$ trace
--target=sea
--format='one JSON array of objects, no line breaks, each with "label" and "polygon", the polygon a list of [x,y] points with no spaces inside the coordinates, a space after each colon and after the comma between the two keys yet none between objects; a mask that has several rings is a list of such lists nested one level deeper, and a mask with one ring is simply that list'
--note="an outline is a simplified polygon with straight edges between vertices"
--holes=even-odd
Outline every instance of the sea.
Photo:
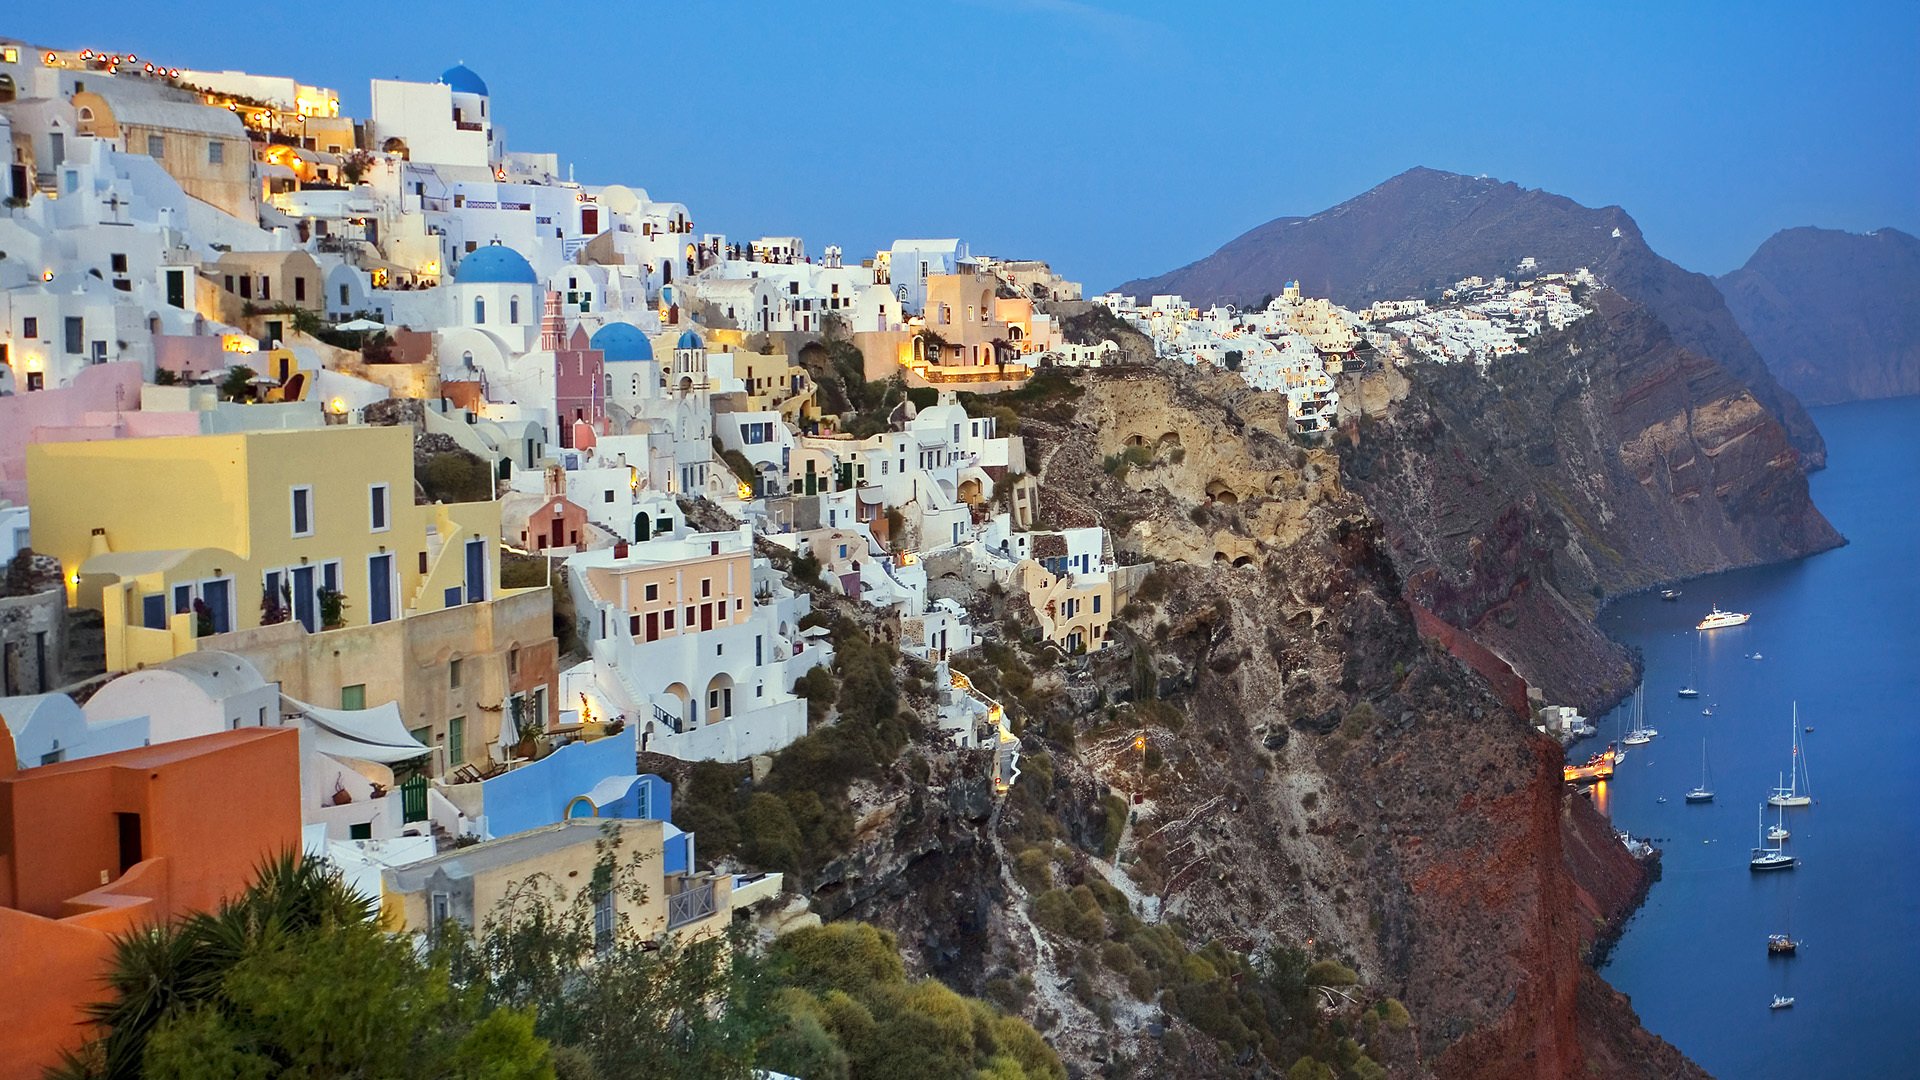
[{"label": "sea", "polygon": [[[1596,798],[1618,828],[1648,839],[1662,851],[1663,872],[1611,953],[1601,973],[1630,998],[1642,1022],[1722,1080],[1920,1076],[1920,396],[1812,409],[1829,449],[1828,467],[1811,478],[1814,501],[1850,544],[1792,563],[1684,581],[1677,603],[1650,593],[1617,601],[1602,614],[1603,629],[1645,656],[1644,712],[1659,736],[1630,752]],[[1811,807],[1783,811],[1795,869],[1763,873],[1749,871],[1763,801],[1792,764],[1795,703]],[[1599,734],[1569,749],[1579,761],[1631,724],[1632,699],[1597,723]],[[1742,627],[1696,632],[1694,625],[1713,606],[1753,615]],[[1703,744],[1714,800],[1690,805],[1682,796],[1702,778]],[[1793,958],[1768,957],[1770,933],[1787,933],[1802,943]],[[1791,1009],[1768,1008],[1776,993],[1796,999]],[[1691,681],[1702,695],[1688,701],[1675,692]]]}]

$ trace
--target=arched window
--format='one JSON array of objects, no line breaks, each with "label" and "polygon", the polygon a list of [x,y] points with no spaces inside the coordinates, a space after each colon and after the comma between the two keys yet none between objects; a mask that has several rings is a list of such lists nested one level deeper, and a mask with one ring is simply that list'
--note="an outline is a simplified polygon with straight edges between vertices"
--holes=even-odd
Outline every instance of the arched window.
[{"label": "arched window", "polygon": [[509,323],[517,326],[520,322],[520,309],[519,296],[510,297],[509,306]]},{"label": "arched window", "polygon": [[80,122],[85,123],[90,122],[94,120],[94,112],[90,107],[82,106],[78,111],[78,118]]},{"label": "arched window", "polygon": [[0,74],[0,102],[10,102],[16,99],[16,85],[11,75]]},{"label": "arched window", "polygon": [[485,320],[485,299],[477,296],[474,300],[474,314],[473,321],[477,324],[484,324]]}]

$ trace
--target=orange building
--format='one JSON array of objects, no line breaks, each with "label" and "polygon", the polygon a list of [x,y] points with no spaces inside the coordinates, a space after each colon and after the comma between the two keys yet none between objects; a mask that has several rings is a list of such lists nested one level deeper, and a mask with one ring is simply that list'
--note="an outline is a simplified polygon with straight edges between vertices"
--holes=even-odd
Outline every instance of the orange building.
[{"label": "orange building", "polygon": [[104,994],[100,981],[116,935],[215,906],[246,888],[260,864],[274,854],[299,848],[299,732],[290,728],[247,728],[24,770],[17,769],[11,737],[0,724],[0,948],[8,976],[0,982],[0,1078],[33,1077],[87,1037],[81,1009]]}]

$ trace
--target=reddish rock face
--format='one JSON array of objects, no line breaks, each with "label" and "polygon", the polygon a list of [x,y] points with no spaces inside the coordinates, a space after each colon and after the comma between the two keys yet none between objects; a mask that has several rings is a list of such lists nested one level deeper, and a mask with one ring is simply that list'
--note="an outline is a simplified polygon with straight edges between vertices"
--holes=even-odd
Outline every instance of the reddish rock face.
[{"label": "reddish rock face", "polygon": [[1529,353],[1501,359],[1484,376],[1466,366],[1409,368],[1412,389],[1381,422],[1351,428],[1341,447],[1343,479],[1382,521],[1412,599],[1498,654],[1551,701],[1596,711],[1616,701],[1636,676],[1630,658],[1592,625],[1598,598],[1707,572],[1807,555],[1842,542],[1809,498],[1806,477],[1784,428],[1724,366],[1677,345],[1659,319],[1613,292],[1594,294],[1595,315],[1530,343]]}]

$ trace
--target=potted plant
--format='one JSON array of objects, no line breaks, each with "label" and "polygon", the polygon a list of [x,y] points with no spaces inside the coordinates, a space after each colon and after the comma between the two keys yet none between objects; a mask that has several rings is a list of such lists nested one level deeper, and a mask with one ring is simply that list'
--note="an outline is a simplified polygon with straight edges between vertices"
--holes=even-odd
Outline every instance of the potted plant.
[{"label": "potted plant", "polygon": [[317,593],[323,630],[339,629],[344,626],[344,610],[348,605],[345,594],[339,590],[322,587]]}]

